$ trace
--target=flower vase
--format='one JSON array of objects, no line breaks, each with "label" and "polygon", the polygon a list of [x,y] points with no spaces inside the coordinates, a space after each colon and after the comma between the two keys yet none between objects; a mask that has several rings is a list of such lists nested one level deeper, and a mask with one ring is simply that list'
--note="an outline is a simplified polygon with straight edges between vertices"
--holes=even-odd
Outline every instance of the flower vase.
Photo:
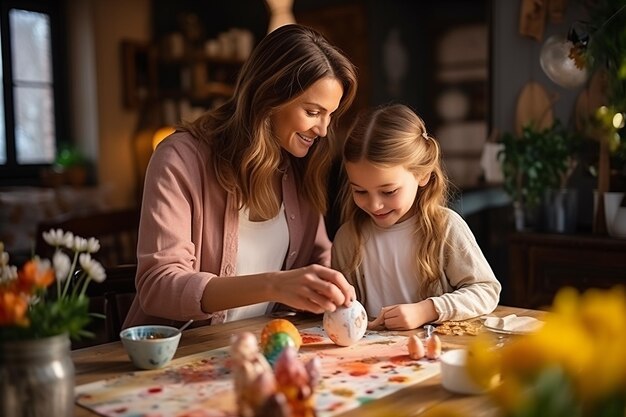
[{"label": "flower vase", "polygon": [[604,210],[606,222],[606,228],[610,237],[625,237],[618,232],[624,227],[620,225],[621,217],[618,215],[621,209],[621,204],[624,198],[625,192],[606,192],[604,195]]},{"label": "flower vase", "polygon": [[0,341],[0,415],[10,417],[47,417],[51,416],[60,417],[71,417],[74,413],[74,366],[70,354],[70,340],[67,334],[53,336],[39,339],[10,341]]},{"label": "flower vase", "polygon": [[548,232],[555,233],[573,233],[576,231],[578,216],[578,193],[576,189],[550,189],[546,190],[543,200],[543,209],[544,213],[543,224],[543,229]]}]

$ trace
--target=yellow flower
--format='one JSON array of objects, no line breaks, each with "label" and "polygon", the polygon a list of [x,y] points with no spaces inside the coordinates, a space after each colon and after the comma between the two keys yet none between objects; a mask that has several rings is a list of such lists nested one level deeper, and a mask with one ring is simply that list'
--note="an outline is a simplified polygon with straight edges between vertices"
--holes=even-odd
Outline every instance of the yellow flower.
[{"label": "yellow flower", "polygon": [[581,416],[596,416],[611,410],[619,412],[613,415],[624,415],[623,405],[626,397],[626,333],[626,291],[622,288],[607,290],[589,290],[581,295],[575,289],[563,288],[556,296],[550,313],[546,315],[544,324],[537,332],[512,339],[492,358],[487,357],[489,350],[485,342],[478,340],[469,347],[475,353],[469,356],[468,369],[478,382],[487,380],[486,373],[480,370],[500,368],[501,383],[490,394],[505,416],[522,415],[536,415],[549,401],[555,408],[550,415],[570,415],[582,412]]},{"label": "yellow flower", "polygon": [[509,376],[493,389],[490,393],[495,403],[499,405],[501,409],[507,412],[511,412],[520,409],[531,401],[530,395],[529,391],[522,381],[514,377]]},{"label": "yellow flower", "polygon": [[585,401],[590,401],[610,395],[626,384],[626,357],[623,353],[626,349],[626,294],[623,289],[619,287],[609,291],[589,290],[581,298],[581,303],[579,307],[580,320],[587,329],[589,340],[593,347],[593,356],[594,360],[579,376],[576,382]]},{"label": "yellow flower", "polygon": [[578,307],[581,321],[587,326],[589,332],[594,336],[601,337],[606,340],[611,340],[624,334],[626,327],[626,294],[621,286],[608,291],[588,290],[581,298],[581,302]]},{"label": "yellow flower", "polygon": [[473,343],[468,348],[467,371],[471,378],[480,386],[486,388],[492,388],[499,378],[501,357],[500,359],[500,349],[494,349],[492,340],[486,334],[482,334],[477,336]]}]

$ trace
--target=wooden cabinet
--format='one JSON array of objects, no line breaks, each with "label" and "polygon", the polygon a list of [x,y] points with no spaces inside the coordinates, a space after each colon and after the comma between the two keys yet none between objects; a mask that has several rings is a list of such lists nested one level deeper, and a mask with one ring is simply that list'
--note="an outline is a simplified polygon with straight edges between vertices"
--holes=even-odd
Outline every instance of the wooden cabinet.
[{"label": "wooden cabinet", "polygon": [[588,235],[557,235],[534,233],[514,233],[509,238],[509,275],[512,301],[516,306],[538,308],[550,305],[558,289],[565,286],[571,286],[583,291],[590,288],[609,288],[619,284],[626,285],[626,240]]},{"label": "wooden cabinet", "polygon": [[230,97],[233,93],[237,75],[244,61],[232,59],[211,58],[199,55],[173,59],[157,59],[158,89],[160,97],[174,99],[187,98],[201,104],[209,104],[213,99]]}]

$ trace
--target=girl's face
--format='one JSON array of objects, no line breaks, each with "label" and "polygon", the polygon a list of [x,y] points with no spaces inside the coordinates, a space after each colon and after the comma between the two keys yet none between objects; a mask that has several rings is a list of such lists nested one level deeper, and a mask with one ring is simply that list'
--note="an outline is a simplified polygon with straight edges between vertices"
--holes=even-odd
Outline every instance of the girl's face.
[{"label": "girl's face", "polygon": [[333,112],[338,108],[343,92],[343,88],[337,79],[329,77],[324,77],[313,84],[299,96],[274,112],[270,118],[274,134],[278,138],[283,149],[296,157],[305,157],[309,149],[319,137],[325,137]]},{"label": "girl's face", "polygon": [[370,215],[376,224],[381,227],[388,227],[408,219],[411,215],[411,209],[414,203],[418,188],[427,185],[429,174],[419,179],[412,173],[400,165],[392,167],[384,167],[376,166],[365,160],[357,162],[349,162],[345,163],[346,170],[352,190],[352,195],[356,205]]}]

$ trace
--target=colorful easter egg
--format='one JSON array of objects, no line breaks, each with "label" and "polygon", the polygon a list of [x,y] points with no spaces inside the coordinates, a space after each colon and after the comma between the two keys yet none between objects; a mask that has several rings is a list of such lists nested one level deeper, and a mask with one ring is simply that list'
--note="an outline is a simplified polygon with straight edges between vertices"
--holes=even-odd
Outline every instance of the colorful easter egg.
[{"label": "colorful easter egg", "polygon": [[329,338],[336,344],[342,346],[349,346],[355,343],[363,337],[367,328],[368,321],[366,312],[362,304],[355,300],[350,307],[339,307],[333,312],[325,312],[323,319],[323,326]]},{"label": "colorful easter egg", "polygon": [[298,351],[302,343],[302,339],[300,334],[297,328],[289,321],[285,319],[273,319],[265,325],[262,331],[260,339],[260,343],[262,350],[267,343],[270,336],[275,333],[279,332],[283,332],[288,334],[292,339],[295,344],[296,351],[297,349]]},{"label": "colorful easter egg", "polygon": [[263,353],[269,363],[273,366],[278,358],[285,348],[289,346],[293,348],[297,351],[295,344],[292,338],[288,333],[284,332],[275,332],[268,337],[266,343],[263,347]]}]

